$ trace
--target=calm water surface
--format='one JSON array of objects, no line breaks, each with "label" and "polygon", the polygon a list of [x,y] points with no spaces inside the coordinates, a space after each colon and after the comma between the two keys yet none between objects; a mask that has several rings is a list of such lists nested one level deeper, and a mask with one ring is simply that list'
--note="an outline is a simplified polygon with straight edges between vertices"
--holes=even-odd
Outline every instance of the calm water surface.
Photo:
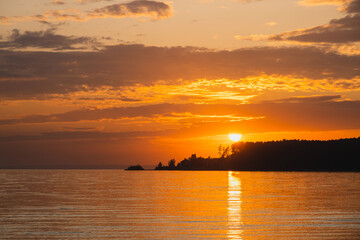
[{"label": "calm water surface", "polygon": [[350,239],[360,239],[360,173],[322,173],[264,172],[188,171],[137,171],[107,170],[0,170],[0,239],[178,239]]}]

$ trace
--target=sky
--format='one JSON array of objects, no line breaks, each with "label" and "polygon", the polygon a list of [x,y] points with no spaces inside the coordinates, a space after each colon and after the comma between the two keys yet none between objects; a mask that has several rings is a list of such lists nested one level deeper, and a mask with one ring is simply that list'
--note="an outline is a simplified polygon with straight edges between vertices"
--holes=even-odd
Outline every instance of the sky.
[{"label": "sky", "polygon": [[312,139],[325,140],[360,136],[360,0],[149,0],[1,0],[0,8],[0,167],[124,167],[138,163],[148,167],[175,158],[178,162],[194,153],[204,157],[218,157],[218,145],[232,145],[228,135],[232,133],[242,134],[242,141],[267,141],[287,139]]}]

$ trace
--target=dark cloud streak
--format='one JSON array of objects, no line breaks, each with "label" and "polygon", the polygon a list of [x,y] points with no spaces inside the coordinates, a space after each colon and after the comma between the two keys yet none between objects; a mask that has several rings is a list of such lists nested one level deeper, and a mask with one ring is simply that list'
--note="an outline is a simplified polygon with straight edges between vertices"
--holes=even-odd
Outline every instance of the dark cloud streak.
[{"label": "dark cloud streak", "polygon": [[[45,48],[57,50],[63,50],[84,49],[90,46],[94,46],[99,44],[96,39],[88,37],[81,37],[67,36],[55,34],[55,29],[50,29],[43,31],[26,31],[22,34],[18,29],[14,29],[8,39],[8,41],[0,41],[0,48],[25,48],[29,47],[40,48]],[[81,45],[81,47],[76,47],[73,45]]]},{"label": "dark cloud streak", "polygon": [[134,138],[142,137],[140,138],[149,137],[149,138],[160,135],[163,135],[163,132],[145,131],[120,132],[115,132],[109,133],[98,131],[81,131],[72,131],[50,132],[46,132],[39,135],[32,135],[28,136],[22,135],[4,137],[0,137],[0,141],[39,141],[62,140],[90,140],[119,139],[124,140]]},{"label": "dark cloud streak", "polygon": [[331,95],[327,96],[316,96],[298,97],[294,97],[283,99],[275,100],[275,102],[305,102],[303,103],[310,102],[327,102],[335,100],[337,100],[341,99],[342,96],[340,95]]}]

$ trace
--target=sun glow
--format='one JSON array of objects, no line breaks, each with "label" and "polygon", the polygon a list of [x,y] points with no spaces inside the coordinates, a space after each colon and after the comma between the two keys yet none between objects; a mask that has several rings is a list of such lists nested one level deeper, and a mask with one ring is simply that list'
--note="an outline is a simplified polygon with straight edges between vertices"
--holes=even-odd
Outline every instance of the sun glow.
[{"label": "sun glow", "polygon": [[238,142],[240,140],[242,136],[241,134],[229,134],[229,139],[234,142]]}]

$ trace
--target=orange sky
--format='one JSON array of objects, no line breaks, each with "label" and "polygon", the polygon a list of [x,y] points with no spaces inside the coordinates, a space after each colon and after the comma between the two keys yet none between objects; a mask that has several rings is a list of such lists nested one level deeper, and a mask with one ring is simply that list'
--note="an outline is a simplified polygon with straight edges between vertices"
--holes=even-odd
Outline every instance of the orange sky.
[{"label": "orange sky", "polygon": [[179,161],[193,154],[216,157],[218,144],[229,145],[228,133],[241,133],[244,141],[263,141],[285,139],[334,139],[360,136],[360,0],[354,0],[185,0],[163,1],[137,0],[132,1],[108,0],[5,0],[0,3],[0,167],[126,166],[138,163],[150,166],[174,158]]}]

